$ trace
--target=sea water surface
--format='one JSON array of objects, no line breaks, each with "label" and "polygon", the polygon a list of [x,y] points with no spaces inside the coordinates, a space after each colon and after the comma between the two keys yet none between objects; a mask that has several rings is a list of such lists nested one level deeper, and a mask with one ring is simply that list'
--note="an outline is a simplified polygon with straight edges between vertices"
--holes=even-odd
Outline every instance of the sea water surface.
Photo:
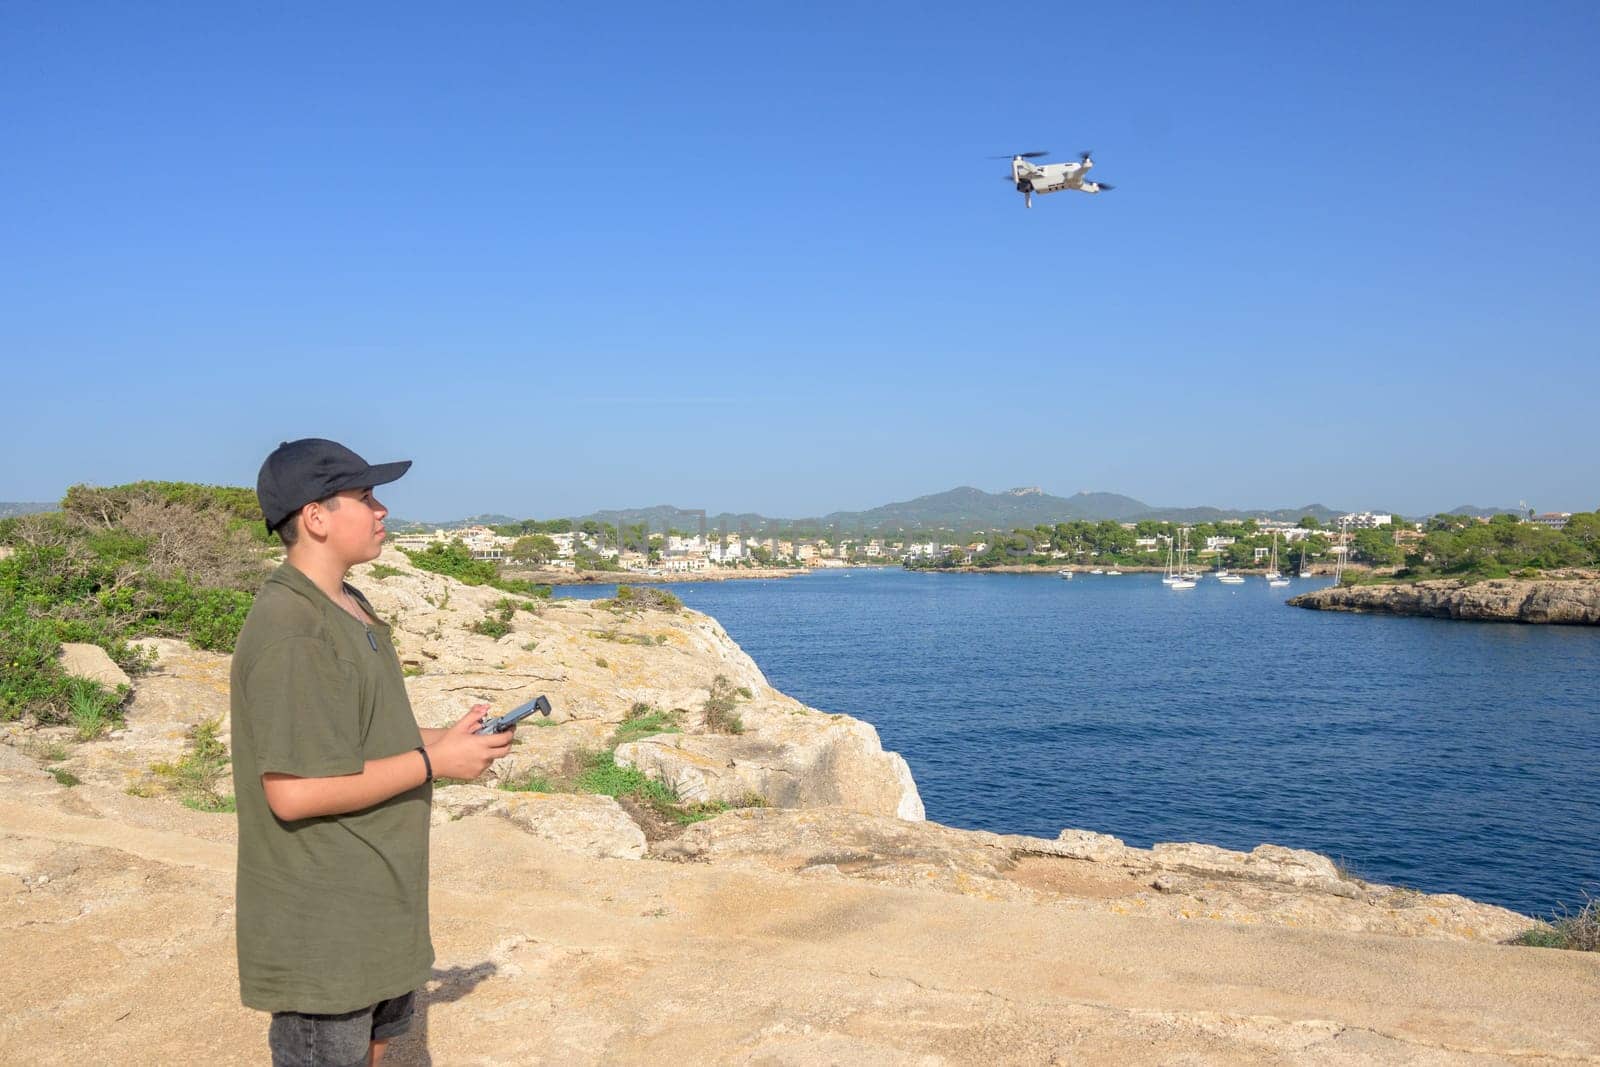
[{"label": "sea water surface", "polygon": [[[1158,841],[1198,841],[1247,850],[1264,842],[1335,856],[1366,879],[1467,896],[1542,916],[1600,894],[1600,629],[1351,615],[1289,608],[1285,597],[1328,583],[1312,580],[1273,590],[1258,576],[1234,586],[1206,578],[1193,590],[1170,590],[1154,576],[956,574],[854,568],[785,579],[672,584],[689,607],[715,616],[777,688],[814,707],[867,720],[908,761],[931,820],[959,827],[1054,837],[1064,826],[1110,833],[1142,848]],[[559,596],[610,596],[613,586],[559,587]]]}]

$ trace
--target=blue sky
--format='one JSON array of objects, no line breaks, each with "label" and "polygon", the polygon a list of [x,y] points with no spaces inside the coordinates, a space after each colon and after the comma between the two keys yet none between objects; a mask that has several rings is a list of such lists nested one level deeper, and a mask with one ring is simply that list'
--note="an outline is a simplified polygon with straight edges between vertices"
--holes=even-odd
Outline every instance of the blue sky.
[{"label": "blue sky", "polygon": [[[742,5],[226,5],[8,4],[0,37],[0,110],[8,160],[0,172],[0,350],[8,390],[0,500],[56,499],[69,483],[165,478],[245,485],[279,439],[331,435],[375,460],[416,460],[386,500],[399,515],[433,520],[486,511],[545,516],[657,503],[792,516],[866,507],[961,485],[1112,490],[1164,505],[1375,507],[1422,513],[1468,502],[1578,511],[1600,505],[1597,208],[1600,5],[1536,4]],[[1046,196],[1027,212],[992,155],[1043,148],[1066,159],[1089,147],[1111,194]]]}]

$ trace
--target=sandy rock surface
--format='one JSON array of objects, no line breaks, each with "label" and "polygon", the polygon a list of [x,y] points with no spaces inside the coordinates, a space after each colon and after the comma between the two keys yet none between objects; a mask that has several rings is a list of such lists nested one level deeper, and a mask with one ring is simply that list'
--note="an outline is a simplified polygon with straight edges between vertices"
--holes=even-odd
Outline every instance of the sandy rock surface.
[{"label": "sandy rock surface", "polygon": [[1314,609],[1448,618],[1466,620],[1581,625],[1600,625],[1600,581],[1575,579],[1565,580],[1536,580],[1504,579],[1471,583],[1449,580],[1335,587],[1312,591],[1289,599],[1291,605]]},{"label": "sandy rock surface", "polygon": [[[759,1064],[1600,1063],[1600,961],[1595,955],[1502,946],[1530,920],[1487,904],[1354,881],[1321,855],[1265,845],[1245,854],[1194,843],[1131,848],[1113,836],[1068,828],[1052,839],[959,830],[925,822],[910,773],[865,724],[812,710],[775,691],[714,621],[692,613],[617,613],[580,603],[517,612],[511,633],[498,640],[467,632],[502,596],[411,571],[354,579],[395,627],[420,719],[441,726],[479,699],[503,709],[543,691],[557,707],[552,724],[522,729],[503,776],[559,771],[579,750],[603,747],[636,702],[680,714],[684,733],[651,735],[620,746],[617,758],[707,797],[759,792],[768,806],[739,808],[687,827],[665,825],[627,798],[507,791],[484,784],[444,784],[434,792],[431,926],[439,957],[412,1031],[393,1045],[392,1064],[586,1064],[684,1062]],[[226,718],[228,658],[156,641],[157,667],[136,679],[125,731],[78,745],[63,731],[0,730],[0,953],[16,963],[0,976],[0,1063],[261,1063],[267,1018],[238,1006],[232,906],[235,819],[189,810],[153,786],[150,764],[178,758],[194,725]],[[744,734],[707,733],[698,713],[717,674],[750,691],[737,704]]]},{"label": "sandy rock surface", "polygon": [[[607,858],[560,846],[486,810],[436,825],[433,835],[432,927],[438,958],[411,1032],[394,1043],[388,1063],[413,1064],[1172,1064],[1567,1064],[1600,1060],[1600,961],[1590,954],[1512,948],[1462,938],[1414,937],[1179,917],[1096,906],[1089,861],[1040,854],[1008,859],[998,838],[965,848],[994,854],[986,864],[969,858],[969,877],[993,884],[1058,870],[1086,906],[1051,905],[1039,891],[972,894],[844,873],[849,864],[889,863],[887,826],[852,831],[866,857],[844,858],[827,820],[881,820],[842,810],[800,833],[788,853],[822,861],[814,845],[832,847],[834,872],[794,873],[764,860]],[[67,790],[36,769],[0,769],[0,950],[19,965],[0,973],[0,1063],[264,1063],[266,1017],[238,1006],[233,944],[233,820],[88,784]],[[900,838],[896,847],[928,867],[960,853],[959,830],[881,819],[907,834],[949,838],[935,847]],[[782,854],[779,825],[812,812],[762,811],[767,857]],[[734,850],[733,813],[705,826],[703,843]]]}]

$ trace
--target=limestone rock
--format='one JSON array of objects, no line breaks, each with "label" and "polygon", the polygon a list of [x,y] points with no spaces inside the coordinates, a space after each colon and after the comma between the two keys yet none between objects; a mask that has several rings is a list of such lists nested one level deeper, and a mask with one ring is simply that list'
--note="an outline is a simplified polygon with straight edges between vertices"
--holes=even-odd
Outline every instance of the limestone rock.
[{"label": "limestone rock", "polygon": [[637,860],[646,855],[645,833],[610,796],[501,792],[498,800],[485,809],[488,814],[503,818],[531,834],[552,842],[564,849],[595,857]]},{"label": "limestone rock", "polygon": [[1576,579],[1503,579],[1471,583],[1455,580],[1432,580],[1407,583],[1328,587],[1291,598],[1288,604],[1313,609],[1474,620],[1579,625],[1600,625],[1600,581]]},{"label": "limestone rock", "polygon": [[[922,801],[903,757],[885,751],[871,724],[816,711],[771,688],[757,666],[714,619],[696,612],[614,611],[587,601],[534,601],[517,598],[509,634],[494,640],[469,629],[507,599],[504,592],[472,586],[416,569],[401,552],[389,550],[376,562],[388,569],[373,577],[371,564],[354,568],[351,579],[392,627],[396,648],[409,673],[408,690],[418,721],[425,726],[449,726],[476,703],[489,703],[498,713],[543,693],[554,706],[549,725],[519,727],[516,748],[494,771],[501,781],[533,772],[559,776],[580,751],[608,748],[612,732],[639,703],[660,711],[676,711],[683,731],[618,746],[617,762],[674,785],[683,799],[740,802],[754,795],[767,804],[783,806],[834,804],[911,819],[924,818]],[[737,736],[706,731],[702,711],[715,678],[744,693],[737,710],[746,730]]]},{"label": "limestone rock", "polygon": [[443,786],[434,789],[432,798],[431,821],[435,826],[471,815],[479,814],[491,807],[505,796],[504,792],[483,786],[468,784]]},{"label": "limestone rock", "polygon": [[1323,888],[1343,884],[1336,867],[1328,858],[1312,852],[1262,844],[1248,854],[1198,843],[1157,843],[1150,851],[1155,865],[1168,870],[1186,870],[1208,874],[1279,882],[1289,885]]},{"label": "limestone rock", "polygon": [[673,787],[684,800],[736,802],[753,795],[779,807],[841,806],[868,813],[921,821],[926,813],[906,762],[898,754],[885,752],[872,725],[844,716],[818,716],[799,709],[765,706],[744,711],[745,734],[664,734],[617,746],[617,764],[632,767]]},{"label": "limestone rock", "polygon": [[103,649],[96,645],[81,643],[63,643],[58,656],[63,671],[70,676],[95,681],[111,690],[132,685],[130,678],[110,657]]}]

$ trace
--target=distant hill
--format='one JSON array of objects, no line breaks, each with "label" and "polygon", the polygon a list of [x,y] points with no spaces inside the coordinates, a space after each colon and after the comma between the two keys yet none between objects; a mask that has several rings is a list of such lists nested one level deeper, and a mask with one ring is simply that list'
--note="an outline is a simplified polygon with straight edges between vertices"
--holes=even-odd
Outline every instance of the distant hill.
[{"label": "distant hill", "polygon": [[1521,509],[1513,507],[1493,508],[1483,508],[1470,505],[1463,505],[1452,509],[1445,514],[1487,518],[1499,514],[1519,514]]},{"label": "distant hill", "polygon": [[1307,514],[1323,522],[1344,513],[1314,503],[1301,508],[1235,510],[1207,507],[1181,508],[1152,506],[1130,497],[1110,492],[1080,492],[1068,498],[1051,495],[1031,486],[992,494],[969,486],[861,512],[837,512],[824,517],[824,523],[847,529],[1004,529],[1077,520],[1131,522],[1146,520],[1185,522],[1219,521],[1265,518],[1294,521]]},{"label": "distant hill", "polygon": [[32,502],[0,502],[0,518],[7,518],[30,514],[56,511],[60,505],[54,503]]},{"label": "distant hill", "polygon": [[515,523],[521,520],[502,514],[486,513],[452,521],[430,524],[438,528],[449,529],[463,528],[473,526],[491,526]]},{"label": "distant hill", "polygon": [[[708,529],[759,531],[770,529],[836,529],[849,532],[934,530],[971,531],[1022,527],[1076,520],[1128,522],[1146,520],[1188,522],[1234,521],[1250,518],[1267,518],[1293,522],[1308,514],[1324,523],[1344,513],[1316,503],[1296,508],[1242,510],[1207,507],[1180,508],[1152,506],[1131,497],[1111,492],[1080,492],[1068,497],[1055,496],[1035,487],[1021,487],[993,493],[967,486],[861,511],[836,511],[822,516],[774,517],[753,513],[720,513],[706,516]],[[589,520],[634,525],[645,523],[653,530],[672,528],[693,532],[700,524],[699,512],[661,503],[650,507],[604,509],[574,518],[580,522]],[[476,523],[491,525],[518,521],[505,516],[487,515],[437,525],[448,529]]]}]

